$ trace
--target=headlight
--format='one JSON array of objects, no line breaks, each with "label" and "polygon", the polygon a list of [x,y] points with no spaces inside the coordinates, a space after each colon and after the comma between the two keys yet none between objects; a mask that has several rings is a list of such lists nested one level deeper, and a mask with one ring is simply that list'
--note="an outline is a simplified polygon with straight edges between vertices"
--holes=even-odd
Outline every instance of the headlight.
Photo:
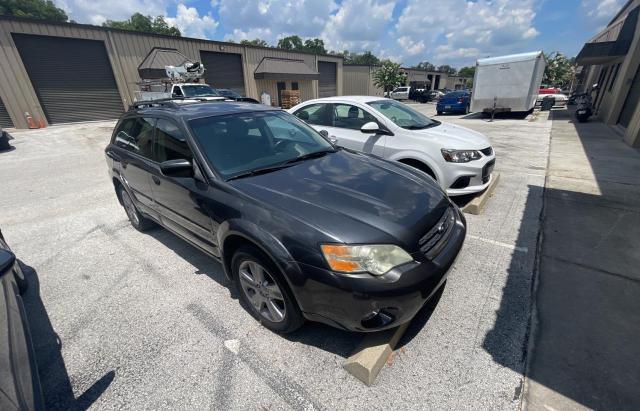
[{"label": "headlight", "polygon": [[409,254],[400,247],[393,245],[356,245],[352,246],[332,244],[321,245],[322,252],[330,267],[336,271],[348,273],[368,272],[374,275],[381,275],[395,267],[413,260]]},{"label": "headlight", "polygon": [[447,162],[460,163],[465,163],[474,160],[480,159],[481,155],[478,151],[474,150],[459,150],[445,149],[441,149],[441,152],[444,158]]}]

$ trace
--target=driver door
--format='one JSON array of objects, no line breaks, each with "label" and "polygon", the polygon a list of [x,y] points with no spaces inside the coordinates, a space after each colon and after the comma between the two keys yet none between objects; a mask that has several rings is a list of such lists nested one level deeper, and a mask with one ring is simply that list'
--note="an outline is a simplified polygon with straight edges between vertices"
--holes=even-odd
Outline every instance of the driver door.
[{"label": "driver door", "polygon": [[357,106],[343,103],[333,103],[333,119],[331,127],[324,127],[328,131],[330,136],[334,136],[337,140],[337,145],[354,150],[376,155],[383,156],[387,136],[382,134],[370,134],[362,133],[361,128],[364,124],[371,122],[375,122],[381,125],[379,121],[371,114],[365,110]]}]

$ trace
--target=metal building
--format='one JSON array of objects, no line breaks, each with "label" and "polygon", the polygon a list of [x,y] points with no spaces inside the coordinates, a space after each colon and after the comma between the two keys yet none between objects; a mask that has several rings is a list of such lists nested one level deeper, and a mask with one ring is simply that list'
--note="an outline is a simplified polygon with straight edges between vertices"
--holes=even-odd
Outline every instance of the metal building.
[{"label": "metal building", "polygon": [[[7,127],[27,128],[27,112],[36,123],[53,124],[115,118],[126,109],[134,99],[140,80],[137,67],[154,47],[174,48],[193,60],[202,61],[206,67],[205,80],[214,87],[231,89],[247,96],[258,99],[263,92],[270,93],[273,105],[279,105],[279,95],[282,90],[299,90],[303,100],[343,93],[343,57],[320,55],[198,39],[158,35],[69,23],[55,23],[23,18],[0,16],[0,125]],[[265,58],[278,64],[264,64]]]},{"label": "metal building", "polygon": [[594,108],[598,118],[617,129],[624,136],[624,140],[633,147],[640,147],[640,0],[629,0],[607,26],[584,46],[576,58],[576,63],[582,67],[580,76],[582,80],[579,89],[584,90],[591,90],[592,86],[598,84],[597,89],[592,93]]},{"label": "metal building", "polygon": [[[344,84],[343,89],[345,95],[374,95],[383,96],[383,90],[374,85],[373,76],[377,66],[357,65],[343,65]],[[402,69],[407,75],[407,85],[416,88],[425,88],[431,90],[442,89],[448,87],[448,74],[441,72],[431,72],[423,70],[407,68]]]}]

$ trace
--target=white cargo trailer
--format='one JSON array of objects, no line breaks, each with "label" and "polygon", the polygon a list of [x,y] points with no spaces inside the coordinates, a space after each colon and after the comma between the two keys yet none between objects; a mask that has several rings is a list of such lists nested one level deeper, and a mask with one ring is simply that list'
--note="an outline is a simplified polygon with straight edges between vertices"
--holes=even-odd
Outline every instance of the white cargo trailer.
[{"label": "white cargo trailer", "polygon": [[547,61],[541,51],[532,52],[481,59],[477,59],[471,102],[471,112],[525,112],[531,110],[535,105]]}]

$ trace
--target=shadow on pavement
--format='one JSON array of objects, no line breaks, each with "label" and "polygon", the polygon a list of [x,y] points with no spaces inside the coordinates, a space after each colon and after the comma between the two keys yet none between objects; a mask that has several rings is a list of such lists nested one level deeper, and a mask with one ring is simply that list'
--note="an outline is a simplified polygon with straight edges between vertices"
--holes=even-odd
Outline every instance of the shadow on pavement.
[{"label": "shadow on pavement", "polygon": [[[640,273],[637,268],[640,264],[640,186],[637,177],[640,173],[640,153],[629,147],[607,126],[594,120],[584,124],[574,123],[571,110],[552,110],[550,117],[554,121],[541,224],[541,243],[538,248],[535,287],[527,275],[529,263],[514,252],[494,328],[485,336],[483,347],[496,362],[522,374],[527,366],[528,382],[525,396],[527,406],[534,409],[550,408],[565,409],[582,406],[592,409],[638,409],[640,405],[640,343]],[[525,211],[516,247],[534,248],[524,240],[528,231],[537,224],[541,187],[530,186]],[[522,303],[531,297],[535,298],[535,336],[529,337],[530,326],[523,329],[522,324],[530,323],[529,311],[532,307]],[[522,388],[517,386],[514,398],[519,396]]]},{"label": "shadow on pavement", "polygon": [[58,410],[84,410],[90,407],[107,389],[115,377],[115,371],[109,371],[77,398],[75,398],[72,385],[62,356],[62,342],[53,328],[46,310],[40,296],[40,285],[36,270],[26,264],[21,263],[29,287],[23,296],[23,300],[31,334],[46,408]]}]

